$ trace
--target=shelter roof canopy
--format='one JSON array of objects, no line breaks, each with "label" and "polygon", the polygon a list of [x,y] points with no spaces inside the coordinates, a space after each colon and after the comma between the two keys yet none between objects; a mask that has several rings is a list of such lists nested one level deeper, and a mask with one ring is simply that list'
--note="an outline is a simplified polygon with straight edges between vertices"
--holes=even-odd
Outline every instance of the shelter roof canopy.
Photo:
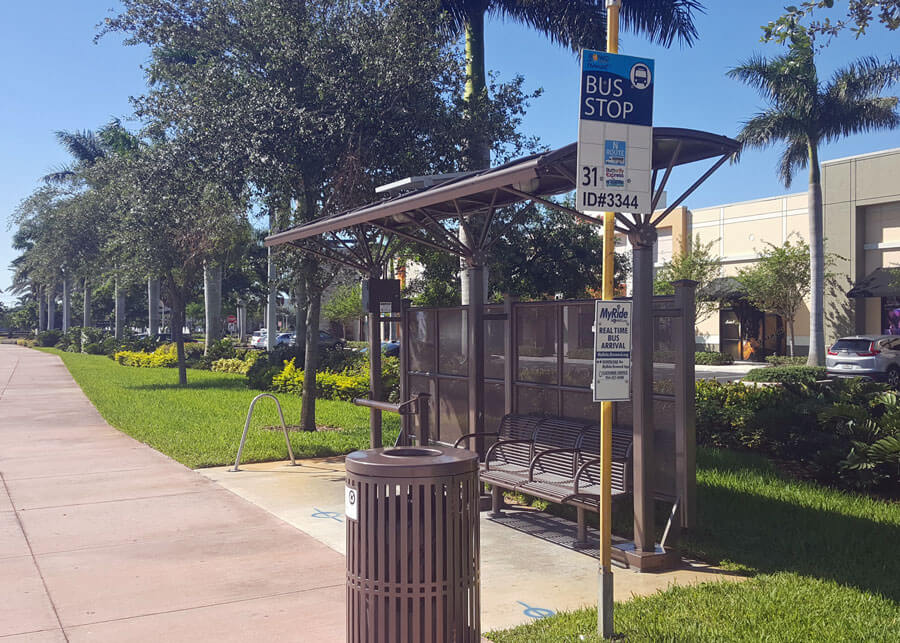
[{"label": "shelter roof canopy", "polygon": [[[463,217],[491,212],[495,209],[526,201],[531,197],[550,197],[575,190],[577,171],[577,145],[573,143],[555,150],[533,154],[487,170],[471,172],[445,182],[312,221],[268,237],[264,245],[275,246],[293,242],[366,224],[395,229],[402,227],[421,228],[424,224],[452,217]],[[652,164],[655,171],[711,158],[729,156],[739,149],[739,144],[730,138],[696,130],[676,128],[654,128]]]}]

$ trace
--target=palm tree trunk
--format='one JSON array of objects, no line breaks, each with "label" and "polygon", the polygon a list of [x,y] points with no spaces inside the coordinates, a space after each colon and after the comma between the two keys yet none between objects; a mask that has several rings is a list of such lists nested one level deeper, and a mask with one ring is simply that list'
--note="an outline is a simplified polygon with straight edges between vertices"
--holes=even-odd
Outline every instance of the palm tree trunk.
[{"label": "palm tree trunk", "polygon": [[148,336],[156,336],[159,334],[160,322],[160,283],[158,279],[152,277],[148,279]]},{"label": "palm tree trunk", "polygon": [[62,322],[61,326],[63,333],[68,332],[71,320],[71,307],[70,282],[68,277],[64,275],[62,283]]},{"label": "palm tree trunk", "polygon": [[55,312],[56,307],[55,298],[55,287],[51,285],[48,287],[47,296],[47,330],[53,330],[55,327]]},{"label": "palm tree trunk", "polygon": [[91,293],[89,282],[87,276],[83,280],[83,303],[82,328],[88,328],[92,326]]},{"label": "palm tree trunk", "polygon": [[318,346],[322,288],[312,280],[308,287],[308,312],[307,316],[304,365],[304,379],[302,396],[301,419],[301,428],[306,431],[316,431],[315,411],[317,391],[316,386],[316,376],[318,365]]},{"label": "palm tree trunk", "polygon": [[124,334],[125,300],[125,295],[118,278],[116,277],[114,289],[114,303],[115,321],[114,334],[116,339],[123,339]]},{"label": "palm tree trunk", "polygon": [[[464,95],[464,103],[467,118],[469,122],[470,136],[467,142],[466,164],[468,169],[476,170],[490,168],[490,156],[491,142],[487,140],[480,123],[487,91],[486,85],[484,28],[485,14],[483,10],[476,9],[469,16],[465,26],[466,80]],[[468,270],[464,259],[460,257],[460,269],[458,273],[460,280],[461,305],[468,305],[470,300]],[[470,248],[475,241],[469,238],[464,227],[460,225],[458,235],[461,243]]]},{"label": "palm tree trunk", "polygon": [[38,302],[38,332],[46,331],[47,313],[47,302],[41,291],[39,289],[34,293]]},{"label": "palm tree trunk", "polygon": [[222,302],[222,264],[209,262],[204,264],[204,288],[206,332],[206,338],[204,354],[208,354],[209,346],[222,337],[222,322],[221,318]]},{"label": "palm tree trunk", "polygon": [[809,352],[807,364],[811,366],[824,366],[824,275],[825,267],[822,193],[818,158],[817,141],[809,141],[809,184],[808,197],[811,295],[810,304],[810,329]]}]

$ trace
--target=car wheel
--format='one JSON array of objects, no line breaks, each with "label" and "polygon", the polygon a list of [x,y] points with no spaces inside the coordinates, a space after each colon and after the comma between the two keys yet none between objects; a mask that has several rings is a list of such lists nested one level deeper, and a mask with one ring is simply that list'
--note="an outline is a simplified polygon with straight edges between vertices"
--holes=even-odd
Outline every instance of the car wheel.
[{"label": "car wheel", "polygon": [[890,367],[887,372],[887,382],[890,387],[896,390],[900,390],[900,370],[896,367]]}]

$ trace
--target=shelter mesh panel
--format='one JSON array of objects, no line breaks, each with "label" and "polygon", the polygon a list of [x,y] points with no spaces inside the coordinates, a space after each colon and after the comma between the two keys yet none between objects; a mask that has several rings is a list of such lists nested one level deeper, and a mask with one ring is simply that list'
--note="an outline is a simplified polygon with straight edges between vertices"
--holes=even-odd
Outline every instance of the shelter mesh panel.
[{"label": "shelter mesh panel", "polygon": [[438,372],[446,374],[461,375],[467,375],[467,311],[462,309],[438,310]]},{"label": "shelter mesh panel", "polygon": [[564,358],[562,378],[562,384],[570,386],[589,387],[592,379],[593,369],[593,326],[594,308],[591,303],[564,305],[562,310],[563,332],[563,354]]},{"label": "shelter mesh panel", "polygon": [[517,380],[522,381],[553,384],[558,383],[558,368],[557,361],[558,349],[556,316],[557,306],[532,306],[524,305],[519,307],[517,318]]},{"label": "shelter mesh panel", "polygon": [[437,383],[438,395],[438,414],[439,430],[438,439],[443,442],[451,443],[464,434],[468,433],[468,393],[467,382],[463,380],[439,379]]},{"label": "shelter mesh panel", "polygon": [[436,310],[411,310],[409,315],[408,326],[410,340],[409,347],[410,359],[410,371],[418,371],[427,372],[435,370],[436,350],[436,329],[435,324]]}]

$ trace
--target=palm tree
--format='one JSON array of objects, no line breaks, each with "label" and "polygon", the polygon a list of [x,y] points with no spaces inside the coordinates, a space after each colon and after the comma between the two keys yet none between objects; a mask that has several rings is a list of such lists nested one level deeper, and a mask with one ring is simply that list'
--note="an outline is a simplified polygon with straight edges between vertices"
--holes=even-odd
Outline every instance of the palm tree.
[{"label": "palm tree", "polygon": [[809,365],[823,365],[824,359],[823,295],[825,274],[823,212],[818,145],[846,136],[878,129],[892,129],[900,126],[897,97],[882,97],[881,93],[900,78],[900,62],[893,59],[883,64],[873,57],[861,58],[836,71],[826,84],[819,81],[815,64],[813,47],[806,33],[798,32],[794,36],[788,53],[769,60],[761,56],[754,56],[728,72],[729,76],[756,88],[768,103],[768,108],[746,121],[738,137],[744,146],[763,148],[782,142],[787,145],[779,161],[778,174],[785,187],[790,187],[795,171],[809,168],[808,204],[811,284]]},{"label": "palm tree", "polygon": [[[540,31],[556,43],[575,49],[582,47],[605,49],[606,29],[605,0],[441,0],[441,6],[449,14],[455,31],[465,35],[466,62],[466,85],[464,95],[467,112],[477,118],[479,104],[486,95],[484,32],[485,16],[490,13],[522,23]],[[670,46],[676,39],[689,46],[697,36],[692,13],[704,9],[698,0],[624,0],[620,13],[623,29],[648,36],[651,41]],[[467,153],[469,169],[482,169],[489,166],[491,142],[478,135],[476,127],[475,134],[469,142]]]}]

